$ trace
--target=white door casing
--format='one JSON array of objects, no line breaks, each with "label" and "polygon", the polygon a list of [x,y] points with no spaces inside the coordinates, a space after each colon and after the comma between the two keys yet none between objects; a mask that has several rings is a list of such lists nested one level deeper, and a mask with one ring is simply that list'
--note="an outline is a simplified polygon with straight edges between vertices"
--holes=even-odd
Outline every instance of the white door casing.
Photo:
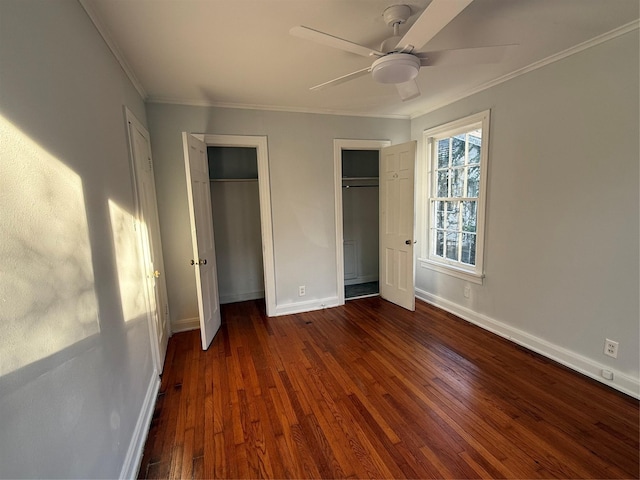
[{"label": "white door casing", "polygon": [[262,249],[265,296],[265,304],[267,316],[275,316],[276,308],[275,279],[275,266],[272,221],[270,189],[269,161],[267,140],[267,136],[224,135],[213,134],[195,135],[204,141],[207,146],[232,147],[244,147],[255,148],[257,156],[258,176]]},{"label": "white door casing", "polygon": [[141,251],[143,256],[142,266],[146,281],[146,302],[150,319],[150,326],[152,350],[158,373],[162,372],[167,348],[169,332],[167,290],[164,275],[161,241],[154,176],[149,133],[129,110],[125,108],[125,115],[127,123],[136,201],[136,230]]},{"label": "white door casing", "polygon": [[192,135],[183,132],[183,139],[188,199],[191,228],[193,255],[192,263],[195,270],[196,287],[199,313],[202,347],[204,351],[208,348],[221,325],[220,307],[218,293],[215,248],[211,210],[208,161],[206,144]]},{"label": "white door casing", "polygon": [[381,297],[409,310],[415,311],[414,258],[414,189],[416,140],[402,144],[392,146],[382,149],[380,163],[380,291]]},{"label": "white door casing", "polygon": [[337,294],[338,300],[338,305],[344,305],[345,301],[344,286],[345,284],[344,243],[343,208],[342,189],[342,150],[380,150],[384,147],[390,146],[391,142],[387,140],[368,140],[346,139],[334,139],[334,179],[335,213],[336,249]]}]

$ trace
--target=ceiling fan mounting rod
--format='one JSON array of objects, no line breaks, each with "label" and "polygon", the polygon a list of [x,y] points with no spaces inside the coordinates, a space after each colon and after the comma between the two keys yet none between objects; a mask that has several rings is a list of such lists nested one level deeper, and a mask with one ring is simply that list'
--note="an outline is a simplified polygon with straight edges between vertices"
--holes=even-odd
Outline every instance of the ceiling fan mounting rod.
[{"label": "ceiling fan mounting rod", "polygon": [[401,5],[393,5],[386,8],[383,13],[383,18],[387,25],[393,27],[394,31],[394,35],[397,35],[398,27],[402,24],[406,22],[411,15],[411,9],[409,6],[400,4]]}]

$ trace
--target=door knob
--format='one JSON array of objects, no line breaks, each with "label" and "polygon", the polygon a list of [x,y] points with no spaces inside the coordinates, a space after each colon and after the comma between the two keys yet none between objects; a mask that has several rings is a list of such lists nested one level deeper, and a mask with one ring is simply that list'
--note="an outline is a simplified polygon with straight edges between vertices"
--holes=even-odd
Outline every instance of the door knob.
[{"label": "door knob", "polygon": [[153,275],[155,278],[159,278],[161,274],[158,270],[155,270],[153,274]]},{"label": "door knob", "polygon": [[207,259],[199,259],[199,260],[198,264],[201,265],[206,265],[207,263]]},{"label": "door knob", "polygon": [[411,240],[406,240],[405,243],[407,245],[411,245]]},{"label": "door knob", "polygon": [[196,261],[192,259],[190,262],[190,266],[191,264],[192,266],[196,264],[195,262]]}]

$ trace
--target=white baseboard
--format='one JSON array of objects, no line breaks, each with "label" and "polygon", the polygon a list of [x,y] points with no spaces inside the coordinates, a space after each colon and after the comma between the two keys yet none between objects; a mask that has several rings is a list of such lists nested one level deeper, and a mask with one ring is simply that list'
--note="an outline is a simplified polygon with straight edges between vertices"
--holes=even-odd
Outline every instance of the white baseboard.
[{"label": "white baseboard", "polygon": [[334,307],[340,305],[338,296],[321,299],[311,300],[308,301],[291,303],[276,306],[275,316],[277,316],[300,313]]},{"label": "white baseboard", "polygon": [[[635,398],[640,398],[640,379],[635,378],[562,347],[479,313],[455,303],[417,288],[415,292],[417,298],[451,313],[469,322],[559,363],[582,374],[609,386]],[[613,380],[606,380],[600,375],[603,369],[613,371]]]},{"label": "white baseboard", "polygon": [[160,379],[157,371],[154,368],[143,403],[124,462],[123,466],[120,473],[120,479],[136,479],[142,458],[143,450],[150,427],[156,400],[160,385]]},{"label": "white baseboard", "polygon": [[220,295],[220,304],[225,304],[245,301],[265,298],[265,291],[256,291],[258,292],[253,292],[237,294]]},{"label": "white baseboard", "polygon": [[198,316],[193,318],[180,319],[171,323],[171,329],[172,333],[176,333],[198,329],[200,328],[200,322]]}]

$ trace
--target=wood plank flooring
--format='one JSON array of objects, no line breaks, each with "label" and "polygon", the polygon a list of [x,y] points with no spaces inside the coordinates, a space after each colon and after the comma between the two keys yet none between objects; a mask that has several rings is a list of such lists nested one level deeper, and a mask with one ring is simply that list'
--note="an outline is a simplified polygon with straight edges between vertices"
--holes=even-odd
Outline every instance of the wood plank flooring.
[{"label": "wood plank flooring", "polygon": [[201,351],[198,331],[175,334],[170,340],[161,386],[138,478],[639,478],[639,402],[418,300],[414,314],[374,297],[349,302],[343,307],[267,319],[261,300],[223,306],[223,325],[208,351]]}]

